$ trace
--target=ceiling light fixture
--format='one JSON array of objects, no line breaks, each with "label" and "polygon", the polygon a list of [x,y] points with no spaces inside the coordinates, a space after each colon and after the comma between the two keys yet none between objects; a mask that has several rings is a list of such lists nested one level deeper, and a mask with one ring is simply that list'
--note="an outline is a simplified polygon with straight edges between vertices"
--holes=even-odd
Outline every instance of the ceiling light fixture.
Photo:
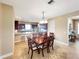
[{"label": "ceiling light fixture", "polygon": [[45,12],[43,10],[42,14],[42,18],[39,23],[42,24],[48,23],[47,22],[47,21],[45,17]]}]

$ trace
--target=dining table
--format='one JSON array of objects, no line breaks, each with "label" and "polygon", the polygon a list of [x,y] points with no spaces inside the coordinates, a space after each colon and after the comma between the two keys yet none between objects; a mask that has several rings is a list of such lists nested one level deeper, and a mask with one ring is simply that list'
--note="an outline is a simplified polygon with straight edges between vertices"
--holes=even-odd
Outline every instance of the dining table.
[{"label": "dining table", "polygon": [[[38,36],[40,37],[36,37],[36,39],[34,39],[35,44],[36,43],[38,50],[38,54],[40,54],[40,48],[44,47],[42,46],[46,44],[45,43],[47,44],[48,39],[44,39],[44,36]],[[47,47],[48,49],[49,51],[49,47]]]},{"label": "dining table", "polygon": [[36,37],[35,41],[34,39],[35,43],[40,44],[42,44],[44,41],[44,37],[40,36],[41,37]]}]

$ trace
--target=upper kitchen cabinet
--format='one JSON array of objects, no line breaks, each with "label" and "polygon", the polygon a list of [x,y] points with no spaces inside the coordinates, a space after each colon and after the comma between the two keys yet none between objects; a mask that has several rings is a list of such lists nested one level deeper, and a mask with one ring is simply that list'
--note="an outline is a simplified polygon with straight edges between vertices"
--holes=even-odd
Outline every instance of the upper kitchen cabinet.
[{"label": "upper kitchen cabinet", "polygon": [[21,24],[19,21],[15,21],[15,30],[20,30],[25,29],[25,24]]}]

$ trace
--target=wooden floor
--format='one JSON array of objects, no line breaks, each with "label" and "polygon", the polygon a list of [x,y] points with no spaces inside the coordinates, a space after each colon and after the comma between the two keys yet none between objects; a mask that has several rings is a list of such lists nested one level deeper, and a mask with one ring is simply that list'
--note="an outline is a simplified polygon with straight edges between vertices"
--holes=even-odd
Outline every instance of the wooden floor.
[{"label": "wooden floor", "polygon": [[[45,52],[47,51],[45,49],[44,52],[45,56],[43,58],[41,54],[42,53],[38,54],[37,52],[34,52],[33,59],[79,59],[79,41],[75,42],[77,43],[69,43],[69,45],[68,46],[60,44],[56,42],[55,42],[54,46],[54,50],[53,51],[52,48],[50,53]],[[29,53],[27,53],[28,49],[27,43],[23,42],[19,42],[21,43],[16,43],[15,46],[14,52],[15,50],[13,57],[14,58],[10,57],[6,58],[7,59],[30,59],[30,54],[32,53],[27,54]]]}]

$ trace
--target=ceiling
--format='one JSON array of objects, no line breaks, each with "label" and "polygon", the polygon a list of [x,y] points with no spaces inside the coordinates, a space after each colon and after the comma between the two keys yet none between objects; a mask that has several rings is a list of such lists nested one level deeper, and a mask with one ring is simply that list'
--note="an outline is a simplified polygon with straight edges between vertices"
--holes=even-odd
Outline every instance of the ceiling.
[{"label": "ceiling", "polygon": [[55,2],[53,4],[49,5],[48,2],[49,1],[51,0],[1,0],[3,1],[0,0],[1,2],[14,6],[15,13],[15,17],[26,19],[38,19],[42,17],[42,11],[46,12],[45,13],[45,17],[48,18],[57,16],[72,12],[78,10],[79,10],[79,0],[54,0]]}]

